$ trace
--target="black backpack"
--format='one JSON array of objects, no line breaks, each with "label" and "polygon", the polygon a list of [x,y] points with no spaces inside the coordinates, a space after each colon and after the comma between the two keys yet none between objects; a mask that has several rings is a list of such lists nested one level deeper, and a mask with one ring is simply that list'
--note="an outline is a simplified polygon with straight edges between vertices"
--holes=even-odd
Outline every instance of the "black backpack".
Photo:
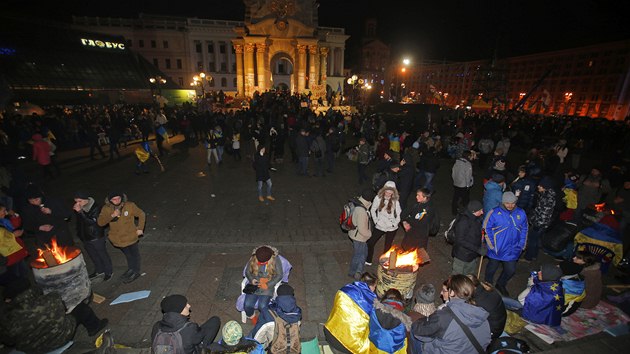
[{"label": "black backpack", "polygon": [[184,354],[183,341],[181,334],[181,331],[189,325],[193,323],[188,322],[176,331],[172,332],[165,332],[161,330],[158,325],[158,331],[152,343],[152,353],[159,354]]},{"label": "black backpack", "polygon": [[372,178],[372,186],[374,191],[377,192],[384,186],[387,181],[389,177],[389,175],[386,170],[385,170],[378,172],[374,173],[373,177]]},{"label": "black backpack", "polygon": [[486,350],[486,352],[490,354],[509,353],[528,353],[530,349],[528,343],[523,340],[513,337],[506,336],[493,339]]}]

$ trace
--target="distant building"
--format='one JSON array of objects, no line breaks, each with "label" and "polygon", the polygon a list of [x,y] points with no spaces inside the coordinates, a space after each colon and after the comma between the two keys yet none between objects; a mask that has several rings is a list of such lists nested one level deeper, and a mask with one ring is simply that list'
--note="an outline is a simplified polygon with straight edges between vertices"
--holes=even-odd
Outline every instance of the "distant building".
[{"label": "distant building", "polygon": [[482,60],[463,62],[427,62],[416,64],[402,74],[397,66],[390,67],[388,82],[393,85],[397,82],[404,82],[409,95],[413,95],[417,102],[441,104],[452,107],[459,105],[472,105],[476,102],[484,101],[491,107],[501,109],[514,109],[522,97],[528,97],[520,108],[532,113],[586,116],[613,119],[624,119],[630,112],[630,40],[626,40],[570,49],[499,59],[493,62]]},{"label": "distant building", "polygon": [[363,93],[370,96],[379,95],[384,89],[386,69],[389,67],[390,59],[390,49],[388,45],[378,38],[377,25],[376,19],[370,18],[365,21],[364,33],[361,39],[361,45],[359,49],[359,65],[358,69],[355,73],[359,78],[364,80],[364,82],[362,90],[370,89]]}]

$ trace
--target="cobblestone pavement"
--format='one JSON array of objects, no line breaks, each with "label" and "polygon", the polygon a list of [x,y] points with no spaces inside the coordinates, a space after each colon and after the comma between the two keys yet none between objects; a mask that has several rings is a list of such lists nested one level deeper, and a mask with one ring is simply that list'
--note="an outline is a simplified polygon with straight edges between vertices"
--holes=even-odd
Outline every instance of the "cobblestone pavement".
[{"label": "cobblestone pavement", "polygon": [[[236,162],[228,154],[221,166],[208,166],[205,161],[205,150],[200,146],[186,150],[172,147],[171,153],[163,159],[167,171],[161,173],[155,163],[150,165],[150,174],[135,176],[132,154],[133,146],[124,149],[123,159],[113,162],[105,160],[88,161],[83,150],[61,153],[62,177],[45,183],[45,188],[51,194],[66,199],[71,206],[72,193],[77,189],[87,190],[101,200],[113,189],[121,189],[148,214],[145,234],[140,244],[143,276],[131,284],[122,284],[118,278],[126,269],[125,259],[120,251],[108,245],[115,267],[113,280],[94,284],[93,291],[106,297],[104,303],[92,305],[98,315],[109,319],[110,327],[116,342],[135,347],[149,347],[152,324],[161,318],[159,304],[164,295],[177,293],[186,294],[192,307],[192,319],[200,323],[210,316],[219,315],[223,324],[231,319],[240,320],[240,314],[235,310],[234,303],[239,294],[243,268],[253,248],[262,244],[276,245],[293,266],[289,283],[295,288],[298,304],[304,309],[302,339],[310,339],[317,336],[322,340],[321,324],[326,321],[336,291],[351,279],[346,276],[351,255],[351,244],[338,227],[338,218],[342,204],[361,190],[357,183],[356,165],[342,155],[337,159],[334,173],[321,177],[298,177],[290,160],[275,165],[278,171],[272,172],[274,201],[258,202],[252,166],[245,149],[242,161]],[[418,284],[429,282],[438,286],[450,273],[451,265],[450,248],[440,236],[430,240],[428,250],[432,261],[420,269]],[[452,191],[450,175],[451,162],[444,160],[435,181],[437,192],[433,198],[441,213],[442,225],[450,221],[450,199]],[[152,290],[149,298],[125,304],[110,306],[111,301],[120,294],[140,290]],[[509,289],[514,295],[523,287],[530,268],[536,266],[518,263],[517,276],[511,281]],[[80,327],[71,353],[83,353],[92,345],[84,329]],[[528,337],[535,350],[553,349],[534,338]],[[601,344],[612,337],[604,337],[598,348],[624,348],[616,344]],[[559,353],[577,350],[568,348],[553,351]],[[180,146],[180,136],[170,142]],[[472,196],[480,196],[482,191],[478,187]],[[382,241],[375,247],[379,253],[383,248]],[[243,331],[248,332],[252,325],[246,324]],[[399,230],[396,241],[400,242],[402,234]],[[367,268],[375,272],[375,265]]]}]

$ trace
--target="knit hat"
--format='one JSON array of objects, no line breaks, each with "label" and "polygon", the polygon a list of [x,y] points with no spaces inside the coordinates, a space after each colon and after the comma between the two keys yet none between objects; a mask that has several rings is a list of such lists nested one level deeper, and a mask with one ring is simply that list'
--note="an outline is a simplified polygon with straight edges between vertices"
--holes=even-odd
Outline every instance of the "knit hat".
[{"label": "knit hat", "polygon": [[418,289],[415,294],[415,299],[417,303],[422,304],[430,304],[434,303],[435,299],[435,291],[436,293],[435,287],[431,284],[422,284]]},{"label": "knit hat", "polygon": [[562,271],[558,265],[547,263],[547,264],[543,264],[541,267],[542,277],[541,275],[541,280],[546,282],[549,281],[553,281],[557,280],[563,276]]},{"label": "knit hat", "polygon": [[396,183],[393,181],[388,181],[384,184],[384,188],[385,187],[396,189]]},{"label": "knit hat", "polygon": [[276,292],[278,296],[286,295],[293,296],[294,296],[294,289],[288,284],[283,284],[279,286]]},{"label": "knit hat", "polygon": [[85,200],[89,199],[89,195],[86,191],[80,190],[81,191],[76,191],[74,194],[74,198],[76,199],[80,199]]},{"label": "knit hat", "polygon": [[363,190],[360,196],[363,199],[369,202],[370,202],[374,199],[375,195],[375,192],[371,189],[365,188],[367,189]]},{"label": "knit hat", "polygon": [[175,294],[174,295],[170,295],[164,298],[161,302],[161,308],[163,313],[173,312],[177,313],[181,313],[188,303],[187,299],[184,295]]},{"label": "knit hat", "polygon": [[115,197],[122,197],[124,193],[120,191],[116,190],[112,191],[108,194],[108,200],[110,200],[114,198]]},{"label": "knit hat", "polygon": [[30,185],[26,187],[25,196],[27,200],[32,199],[39,198],[43,197],[43,193],[39,187],[33,184]]},{"label": "knit hat", "polygon": [[504,175],[497,173],[496,173],[492,175],[492,180],[496,183],[502,183],[506,180],[505,179]]},{"label": "knit hat", "polygon": [[241,326],[237,321],[231,320],[225,324],[222,330],[222,334],[223,342],[227,345],[234,346],[239,343],[239,342],[242,337],[242,330]]},{"label": "knit hat", "polygon": [[539,186],[543,187],[545,190],[553,187],[553,181],[551,177],[546,176],[542,178],[539,183]]},{"label": "knit hat", "polygon": [[468,203],[467,208],[467,209],[470,213],[474,213],[480,210],[483,210],[483,206],[482,203],[477,200],[472,200]]},{"label": "knit hat", "polygon": [[270,248],[266,246],[261,246],[255,251],[255,255],[257,260],[262,263],[269,261],[273,254],[273,250]]},{"label": "knit hat", "polygon": [[513,192],[509,191],[508,192],[504,192],[502,196],[502,203],[516,203],[517,199],[517,198]]}]

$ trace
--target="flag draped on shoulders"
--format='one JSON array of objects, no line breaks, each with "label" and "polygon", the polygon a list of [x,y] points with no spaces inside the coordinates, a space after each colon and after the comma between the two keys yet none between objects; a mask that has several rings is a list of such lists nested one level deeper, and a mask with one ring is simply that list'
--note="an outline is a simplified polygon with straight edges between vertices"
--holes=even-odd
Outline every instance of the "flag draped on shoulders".
[{"label": "flag draped on shoulders", "polygon": [[551,326],[559,326],[561,323],[561,316],[564,309],[564,295],[561,281],[544,282],[534,279],[534,284],[526,298],[522,313],[523,318],[531,322],[539,324],[545,324]]}]

